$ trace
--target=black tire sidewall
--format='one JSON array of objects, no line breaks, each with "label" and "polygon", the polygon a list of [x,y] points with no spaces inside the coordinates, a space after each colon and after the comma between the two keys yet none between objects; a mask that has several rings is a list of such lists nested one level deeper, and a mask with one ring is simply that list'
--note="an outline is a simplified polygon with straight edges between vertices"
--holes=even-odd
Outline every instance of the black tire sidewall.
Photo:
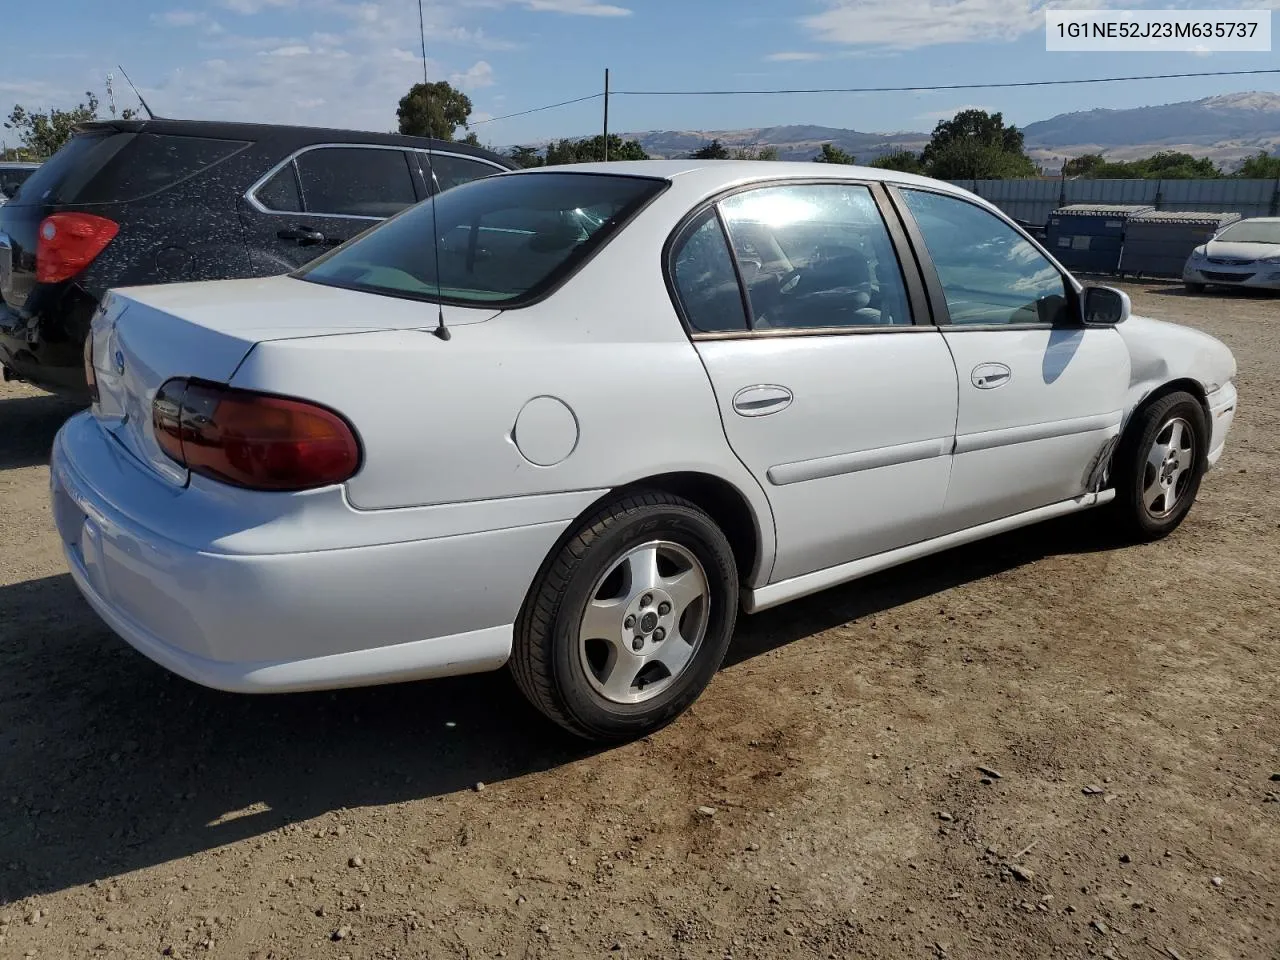
[{"label": "black tire sidewall", "polygon": [[[551,630],[553,685],[566,713],[581,727],[598,739],[629,739],[663,727],[686,709],[708,685],[723,661],[737,619],[738,577],[732,550],[722,532],[704,513],[690,507],[662,505],[645,507],[611,525],[588,549],[576,566],[555,615]],[[599,578],[619,558],[634,547],[655,540],[671,541],[688,549],[702,565],[711,591],[709,619],[705,635],[690,665],[667,689],[650,701],[633,705],[614,704],[600,696],[589,683],[580,659],[578,647],[581,616]]]},{"label": "black tire sidewall", "polygon": [[[1118,475],[1117,494],[1125,513],[1125,517],[1135,533],[1145,539],[1157,539],[1170,533],[1180,525],[1194,504],[1207,464],[1209,433],[1207,418],[1202,405],[1193,395],[1183,392],[1176,392],[1162,398],[1142,411],[1130,434],[1132,440],[1123,450],[1124,461]],[[1147,510],[1143,501],[1145,464],[1150,448],[1169,421],[1178,418],[1185,419],[1195,433],[1195,461],[1191,481],[1176,509],[1166,518],[1154,518]]]}]

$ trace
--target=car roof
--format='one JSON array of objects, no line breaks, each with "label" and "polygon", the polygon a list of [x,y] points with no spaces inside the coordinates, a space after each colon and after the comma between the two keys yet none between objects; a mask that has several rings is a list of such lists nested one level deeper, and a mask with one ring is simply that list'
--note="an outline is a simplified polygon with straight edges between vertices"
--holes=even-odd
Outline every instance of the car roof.
[{"label": "car roof", "polygon": [[474,156],[497,162],[510,169],[515,165],[508,157],[463,142],[350,129],[223,121],[148,119],[144,120],[105,120],[88,122],[77,126],[79,131],[110,130],[131,133],[147,132],[160,134],[254,141],[274,140],[291,150],[313,143],[353,143],[397,146],[444,151],[455,154]]},{"label": "car roof", "polygon": [[1280,223],[1280,217],[1254,217],[1252,218],[1247,218],[1237,221],[1230,226],[1235,226],[1241,223]]},{"label": "car roof", "polygon": [[963,189],[946,182],[909,173],[855,165],[823,164],[790,161],[716,160],[683,159],[606,162],[535,167],[502,176],[537,174],[547,172],[572,172],[623,175],[663,179],[690,192],[707,193],[759,181],[796,180],[831,180],[872,181],[928,187],[933,190],[957,195],[994,209],[990,203]]}]

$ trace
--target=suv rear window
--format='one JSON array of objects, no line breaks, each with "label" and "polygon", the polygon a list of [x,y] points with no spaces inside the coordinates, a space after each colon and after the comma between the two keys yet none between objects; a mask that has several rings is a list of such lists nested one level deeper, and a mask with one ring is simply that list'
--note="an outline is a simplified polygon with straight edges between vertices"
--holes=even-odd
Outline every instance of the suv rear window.
[{"label": "suv rear window", "polygon": [[158,134],[144,132],[137,135],[131,144],[108,161],[74,199],[81,203],[126,202],[150,196],[204,171],[248,146],[245,141]]},{"label": "suv rear window", "polygon": [[[540,298],[585,262],[667,184],[663,180],[622,175],[540,172],[488,177],[442,191],[434,201],[421,203],[307,265],[293,275],[314,282],[386,295],[451,303],[513,306]],[[439,251],[432,249],[432,217],[436,217]]]},{"label": "suv rear window", "polygon": [[42,164],[23,185],[20,196],[10,201],[24,204],[65,202],[70,199],[105,160],[113,156],[133,138],[133,134],[105,130],[75,134],[49,159]]}]

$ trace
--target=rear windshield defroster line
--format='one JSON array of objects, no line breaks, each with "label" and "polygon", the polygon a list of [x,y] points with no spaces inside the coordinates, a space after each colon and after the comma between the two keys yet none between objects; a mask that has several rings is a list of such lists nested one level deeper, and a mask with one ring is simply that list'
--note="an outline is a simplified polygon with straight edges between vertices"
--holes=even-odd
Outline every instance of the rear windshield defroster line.
[{"label": "rear windshield defroster line", "polygon": [[[311,282],[393,297],[465,306],[512,308],[526,306],[546,297],[584,265],[637,214],[670,184],[658,178],[606,173],[532,172],[488,177],[448,189],[436,197],[434,214],[431,201],[419,203],[296,271],[292,276]],[[439,250],[432,249],[432,216],[438,226]]]}]

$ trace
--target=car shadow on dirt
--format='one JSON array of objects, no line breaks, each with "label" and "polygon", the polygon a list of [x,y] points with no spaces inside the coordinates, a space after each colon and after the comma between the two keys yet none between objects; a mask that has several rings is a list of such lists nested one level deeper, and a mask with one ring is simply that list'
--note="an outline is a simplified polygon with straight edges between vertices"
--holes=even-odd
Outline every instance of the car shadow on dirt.
[{"label": "car shadow on dirt", "polygon": [[48,463],[53,439],[59,428],[70,416],[82,409],[82,405],[50,395],[8,397],[0,401],[0,471]]},{"label": "car shadow on dirt", "polygon": [[[599,749],[560,732],[526,705],[506,672],[337,693],[260,697],[228,695],[195,686],[153,665],[112,635],[83,603],[69,577],[63,575],[0,587],[0,771],[0,903],[65,888],[167,862],[341,809],[426,798],[533,774],[579,761]],[[820,631],[1051,555],[1106,550],[1113,545],[1097,525],[1067,518],[938,555],[741,621],[727,667]]]}]

